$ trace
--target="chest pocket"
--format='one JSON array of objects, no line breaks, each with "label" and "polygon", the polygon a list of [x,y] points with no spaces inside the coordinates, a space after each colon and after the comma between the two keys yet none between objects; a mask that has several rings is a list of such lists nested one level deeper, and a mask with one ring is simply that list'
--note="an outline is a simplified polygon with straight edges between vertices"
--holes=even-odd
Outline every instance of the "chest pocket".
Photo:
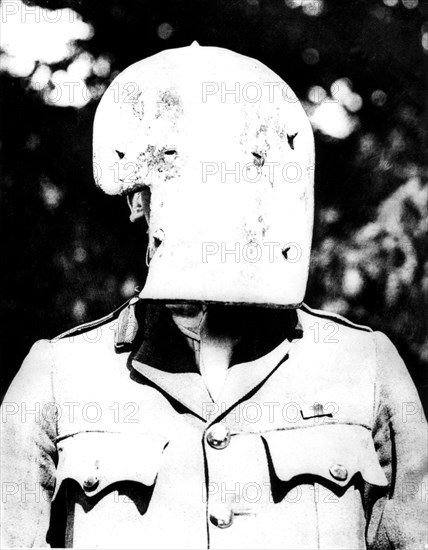
[{"label": "chest pocket", "polygon": [[262,434],[267,444],[276,476],[283,482],[288,482],[299,476],[310,476],[320,483],[339,488],[348,486],[353,478],[358,474],[369,484],[382,487],[388,485],[387,479],[379,463],[372,439],[370,430],[358,425],[332,424],[321,424],[306,428],[268,431]]},{"label": "chest pocket", "polygon": [[154,485],[161,463],[164,450],[168,443],[168,439],[160,435],[154,434],[136,434],[101,432],[80,432],[64,439],[57,443],[59,459],[57,470],[57,480],[53,498],[56,498],[61,488],[67,480],[75,481],[87,497],[93,497],[104,491],[108,492],[115,484],[127,481],[139,483],[149,487]]}]

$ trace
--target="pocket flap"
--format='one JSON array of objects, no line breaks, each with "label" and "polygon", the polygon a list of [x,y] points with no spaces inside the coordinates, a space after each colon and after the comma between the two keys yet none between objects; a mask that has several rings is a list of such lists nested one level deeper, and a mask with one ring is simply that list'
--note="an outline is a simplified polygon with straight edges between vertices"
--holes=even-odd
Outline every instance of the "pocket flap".
[{"label": "pocket flap", "polygon": [[341,486],[346,486],[355,474],[359,473],[367,483],[379,486],[389,485],[387,479],[379,463],[370,431],[361,426],[340,424],[323,424],[314,427],[279,430],[265,432],[261,435],[267,443],[276,475],[283,481],[288,481],[296,476],[308,474],[320,476]]},{"label": "pocket flap", "polygon": [[63,481],[67,479],[73,479],[78,483],[87,496],[96,495],[111,484],[122,481],[134,481],[149,486],[154,484],[160,465],[162,454],[168,443],[168,439],[160,435],[154,434],[135,434],[104,432],[95,432],[80,432],[58,442],[57,447],[59,458],[57,470],[57,480],[53,498],[55,498]]}]

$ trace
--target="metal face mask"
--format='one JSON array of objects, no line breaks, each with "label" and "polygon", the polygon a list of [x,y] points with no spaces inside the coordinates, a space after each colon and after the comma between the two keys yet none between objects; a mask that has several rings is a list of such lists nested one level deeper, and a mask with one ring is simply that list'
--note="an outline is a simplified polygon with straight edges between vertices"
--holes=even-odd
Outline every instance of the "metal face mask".
[{"label": "metal face mask", "polygon": [[223,49],[193,45],[189,47],[165,51],[130,66],[117,77],[103,96],[96,114],[94,129],[94,176],[97,184],[108,194],[127,194],[132,219],[145,215],[149,229],[149,273],[140,298],[170,302],[204,302],[263,305],[274,307],[296,307],[302,302],[307,282],[313,220],[314,143],[310,124],[296,96],[276,74],[258,61]]}]

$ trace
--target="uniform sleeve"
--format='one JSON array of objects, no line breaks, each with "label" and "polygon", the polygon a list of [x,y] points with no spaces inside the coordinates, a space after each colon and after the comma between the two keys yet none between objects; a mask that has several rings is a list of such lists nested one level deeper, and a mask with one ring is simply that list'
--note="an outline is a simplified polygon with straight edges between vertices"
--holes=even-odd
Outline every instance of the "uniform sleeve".
[{"label": "uniform sleeve", "polygon": [[1,408],[1,447],[2,451],[1,462],[1,547],[48,547],[47,534],[50,516],[50,504],[55,482],[56,448],[55,444],[56,430],[56,407],[54,402],[52,386],[52,363],[50,351],[51,345],[46,341],[39,341],[34,345],[7,392]]},{"label": "uniform sleeve", "polygon": [[377,373],[374,414],[375,418],[373,436],[379,459],[389,483],[388,493],[377,500],[371,514],[367,537],[369,548],[373,550],[381,550],[395,548],[410,550],[427,548],[427,502],[428,498],[427,461],[428,446],[426,421],[417,391],[403,362],[396,349],[387,337],[381,333],[375,333],[377,353]]}]

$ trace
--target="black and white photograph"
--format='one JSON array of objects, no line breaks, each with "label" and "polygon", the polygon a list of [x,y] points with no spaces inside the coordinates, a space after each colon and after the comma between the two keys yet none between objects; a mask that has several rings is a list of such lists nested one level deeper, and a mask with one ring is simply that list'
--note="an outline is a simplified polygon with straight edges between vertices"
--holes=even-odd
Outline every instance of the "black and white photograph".
[{"label": "black and white photograph", "polygon": [[428,2],[421,0],[2,0],[0,4],[0,156],[2,251],[0,548],[43,548],[197,550],[428,550],[428,75]]}]

